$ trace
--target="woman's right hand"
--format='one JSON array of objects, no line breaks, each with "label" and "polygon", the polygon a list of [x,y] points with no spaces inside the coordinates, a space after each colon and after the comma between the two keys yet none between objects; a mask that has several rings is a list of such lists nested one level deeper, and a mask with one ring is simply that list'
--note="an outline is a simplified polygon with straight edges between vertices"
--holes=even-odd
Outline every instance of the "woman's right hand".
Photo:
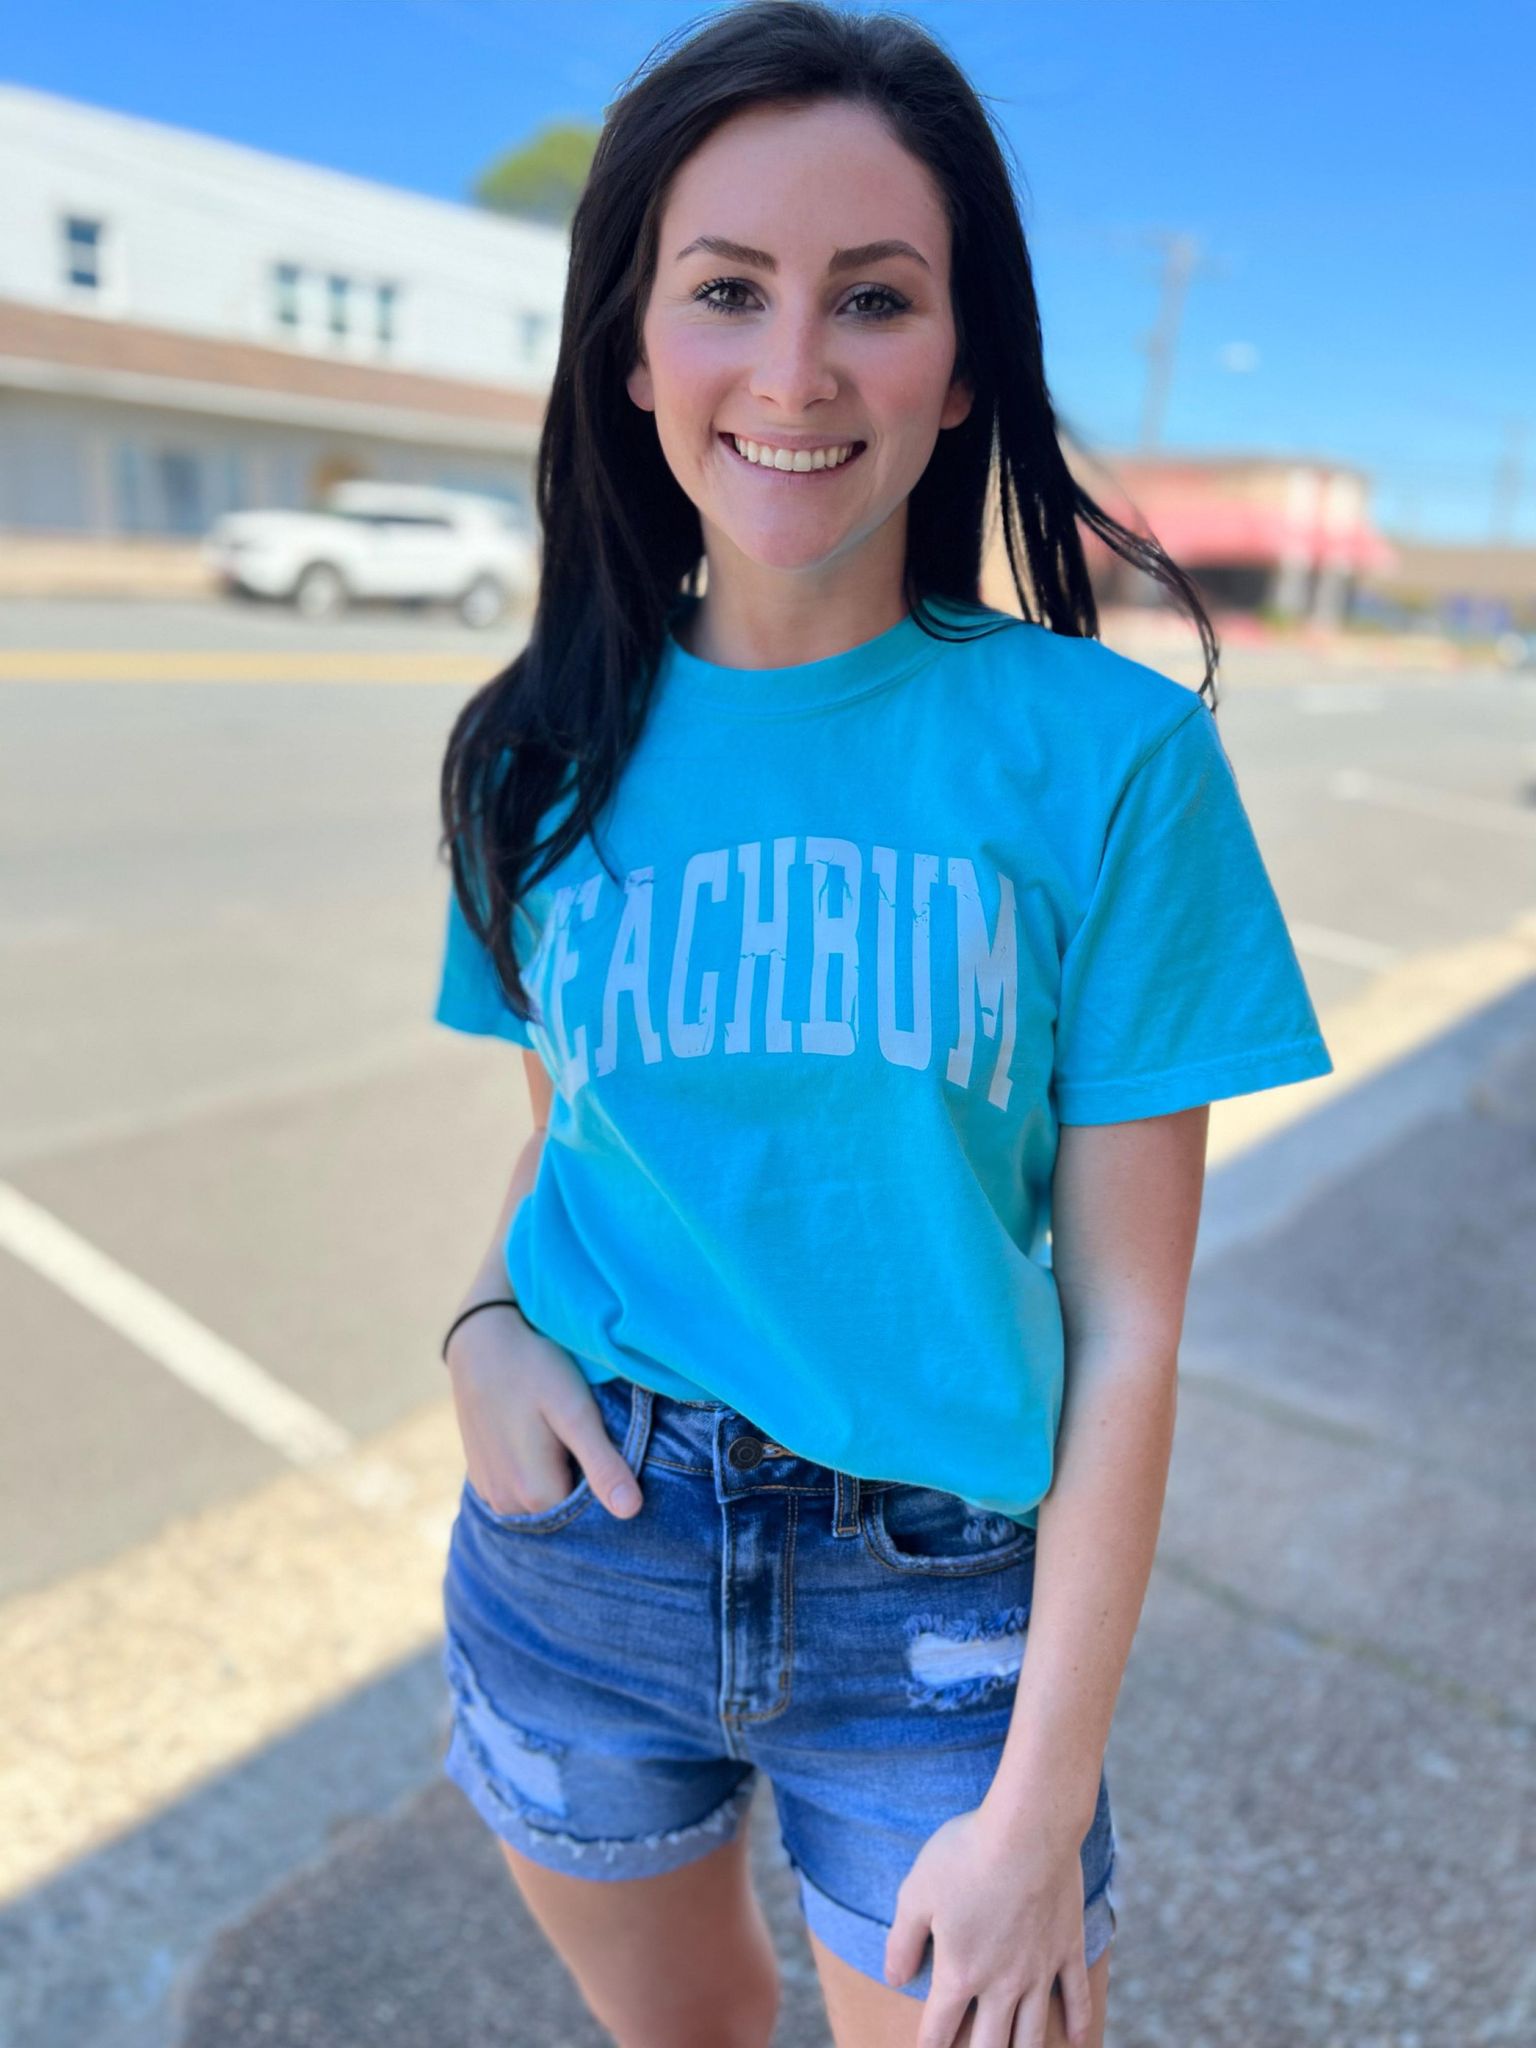
[{"label": "woman's right hand", "polygon": [[642,1504],[632,1468],[612,1441],[588,1381],[569,1353],[528,1324],[518,1308],[486,1310],[461,1324],[447,1346],[447,1360],[470,1484],[497,1514],[537,1513],[557,1504],[577,1486],[578,1470],[590,1480],[593,1492],[617,1517],[630,1518]]}]

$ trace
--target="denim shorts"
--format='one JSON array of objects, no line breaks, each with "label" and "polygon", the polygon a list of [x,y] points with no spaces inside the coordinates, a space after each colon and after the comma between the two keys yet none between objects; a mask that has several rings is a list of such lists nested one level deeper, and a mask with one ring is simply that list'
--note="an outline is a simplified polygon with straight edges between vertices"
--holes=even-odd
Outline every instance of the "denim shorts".
[{"label": "denim shorts", "polygon": [[[811,1930],[838,1956],[879,1982],[898,1889],[924,1843],[945,1820],[980,1804],[995,1774],[1008,1730],[1032,1595],[1036,1531],[933,1488],[859,1478],[793,1455],[724,1403],[679,1400],[622,1377],[591,1385],[610,1436],[641,1483],[644,1505],[628,1520],[610,1514],[584,1476],[558,1505],[530,1513],[496,1513],[465,1479],[443,1581],[451,1735],[442,1767],[493,1833],[542,1865],[603,1881],[673,1870],[718,1847],[742,1826],[760,1768],[769,1778],[781,1837]],[[1115,1834],[1104,1775],[1082,1851],[1086,1962],[1091,1966],[1116,1933]],[[925,1999],[931,1985],[932,1937],[906,1993]]]}]

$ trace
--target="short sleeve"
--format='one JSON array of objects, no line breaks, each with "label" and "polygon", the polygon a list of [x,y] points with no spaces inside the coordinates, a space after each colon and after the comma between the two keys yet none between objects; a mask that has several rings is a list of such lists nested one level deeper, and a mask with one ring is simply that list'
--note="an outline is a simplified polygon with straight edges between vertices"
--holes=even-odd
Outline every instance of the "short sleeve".
[{"label": "short sleeve", "polygon": [[440,984],[434,1012],[435,1021],[464,1033],[499,1036],[534,1050],[534,1040],[528,1025],[511,1010],[502,992],[488,948],[478,940],[468,924],[450,878]]},{"label": "short sleeve", "polygon": [[1334,1066],[1210,707],[1201,698],[1133,772],[1110,819],[1102,860],[1087,911],[1063,956],[1052,1087],[1061,1124],[1100,1124],[1154,1116],[1330,1073]]}]

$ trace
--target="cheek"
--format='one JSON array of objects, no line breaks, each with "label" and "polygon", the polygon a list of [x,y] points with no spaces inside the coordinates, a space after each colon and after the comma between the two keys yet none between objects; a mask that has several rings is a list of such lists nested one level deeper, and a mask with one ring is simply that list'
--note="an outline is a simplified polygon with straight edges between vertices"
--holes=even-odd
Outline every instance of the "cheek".
[{"label": "cheek", "polygon": [[659,406],[678,420],[691,420],[700,415],[708,416],[713,410],[719,388],[733,373],[718,338],[692,327],[663,335],[650,358]]},{"label": "cheek", "polygon": [[871,362],[863,384],[867,397],[888,421],[922,434],[939,414],[948,390],[953,359],[953,344],[934,343],[906,351],[894,351]]}]

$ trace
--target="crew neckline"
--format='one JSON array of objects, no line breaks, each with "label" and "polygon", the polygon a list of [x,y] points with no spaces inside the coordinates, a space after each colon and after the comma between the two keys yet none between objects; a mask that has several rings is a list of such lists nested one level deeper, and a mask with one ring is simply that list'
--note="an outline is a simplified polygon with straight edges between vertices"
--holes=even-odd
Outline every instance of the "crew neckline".
[{"label": "crew neckline", "polygon": [[[686,624],[702,599],[685,594],[674,607],[665,634],[661,683],[668,699],[756,717],[784,716],[843,704],[901,682],[952,644],[927,633],[911,613],[882,633],[837,654],[797,665],[743,669],[710,662],[685,649],[673,629]],[[943,624],[968,615],[968,609],[931,597],[924,604]]]}]

